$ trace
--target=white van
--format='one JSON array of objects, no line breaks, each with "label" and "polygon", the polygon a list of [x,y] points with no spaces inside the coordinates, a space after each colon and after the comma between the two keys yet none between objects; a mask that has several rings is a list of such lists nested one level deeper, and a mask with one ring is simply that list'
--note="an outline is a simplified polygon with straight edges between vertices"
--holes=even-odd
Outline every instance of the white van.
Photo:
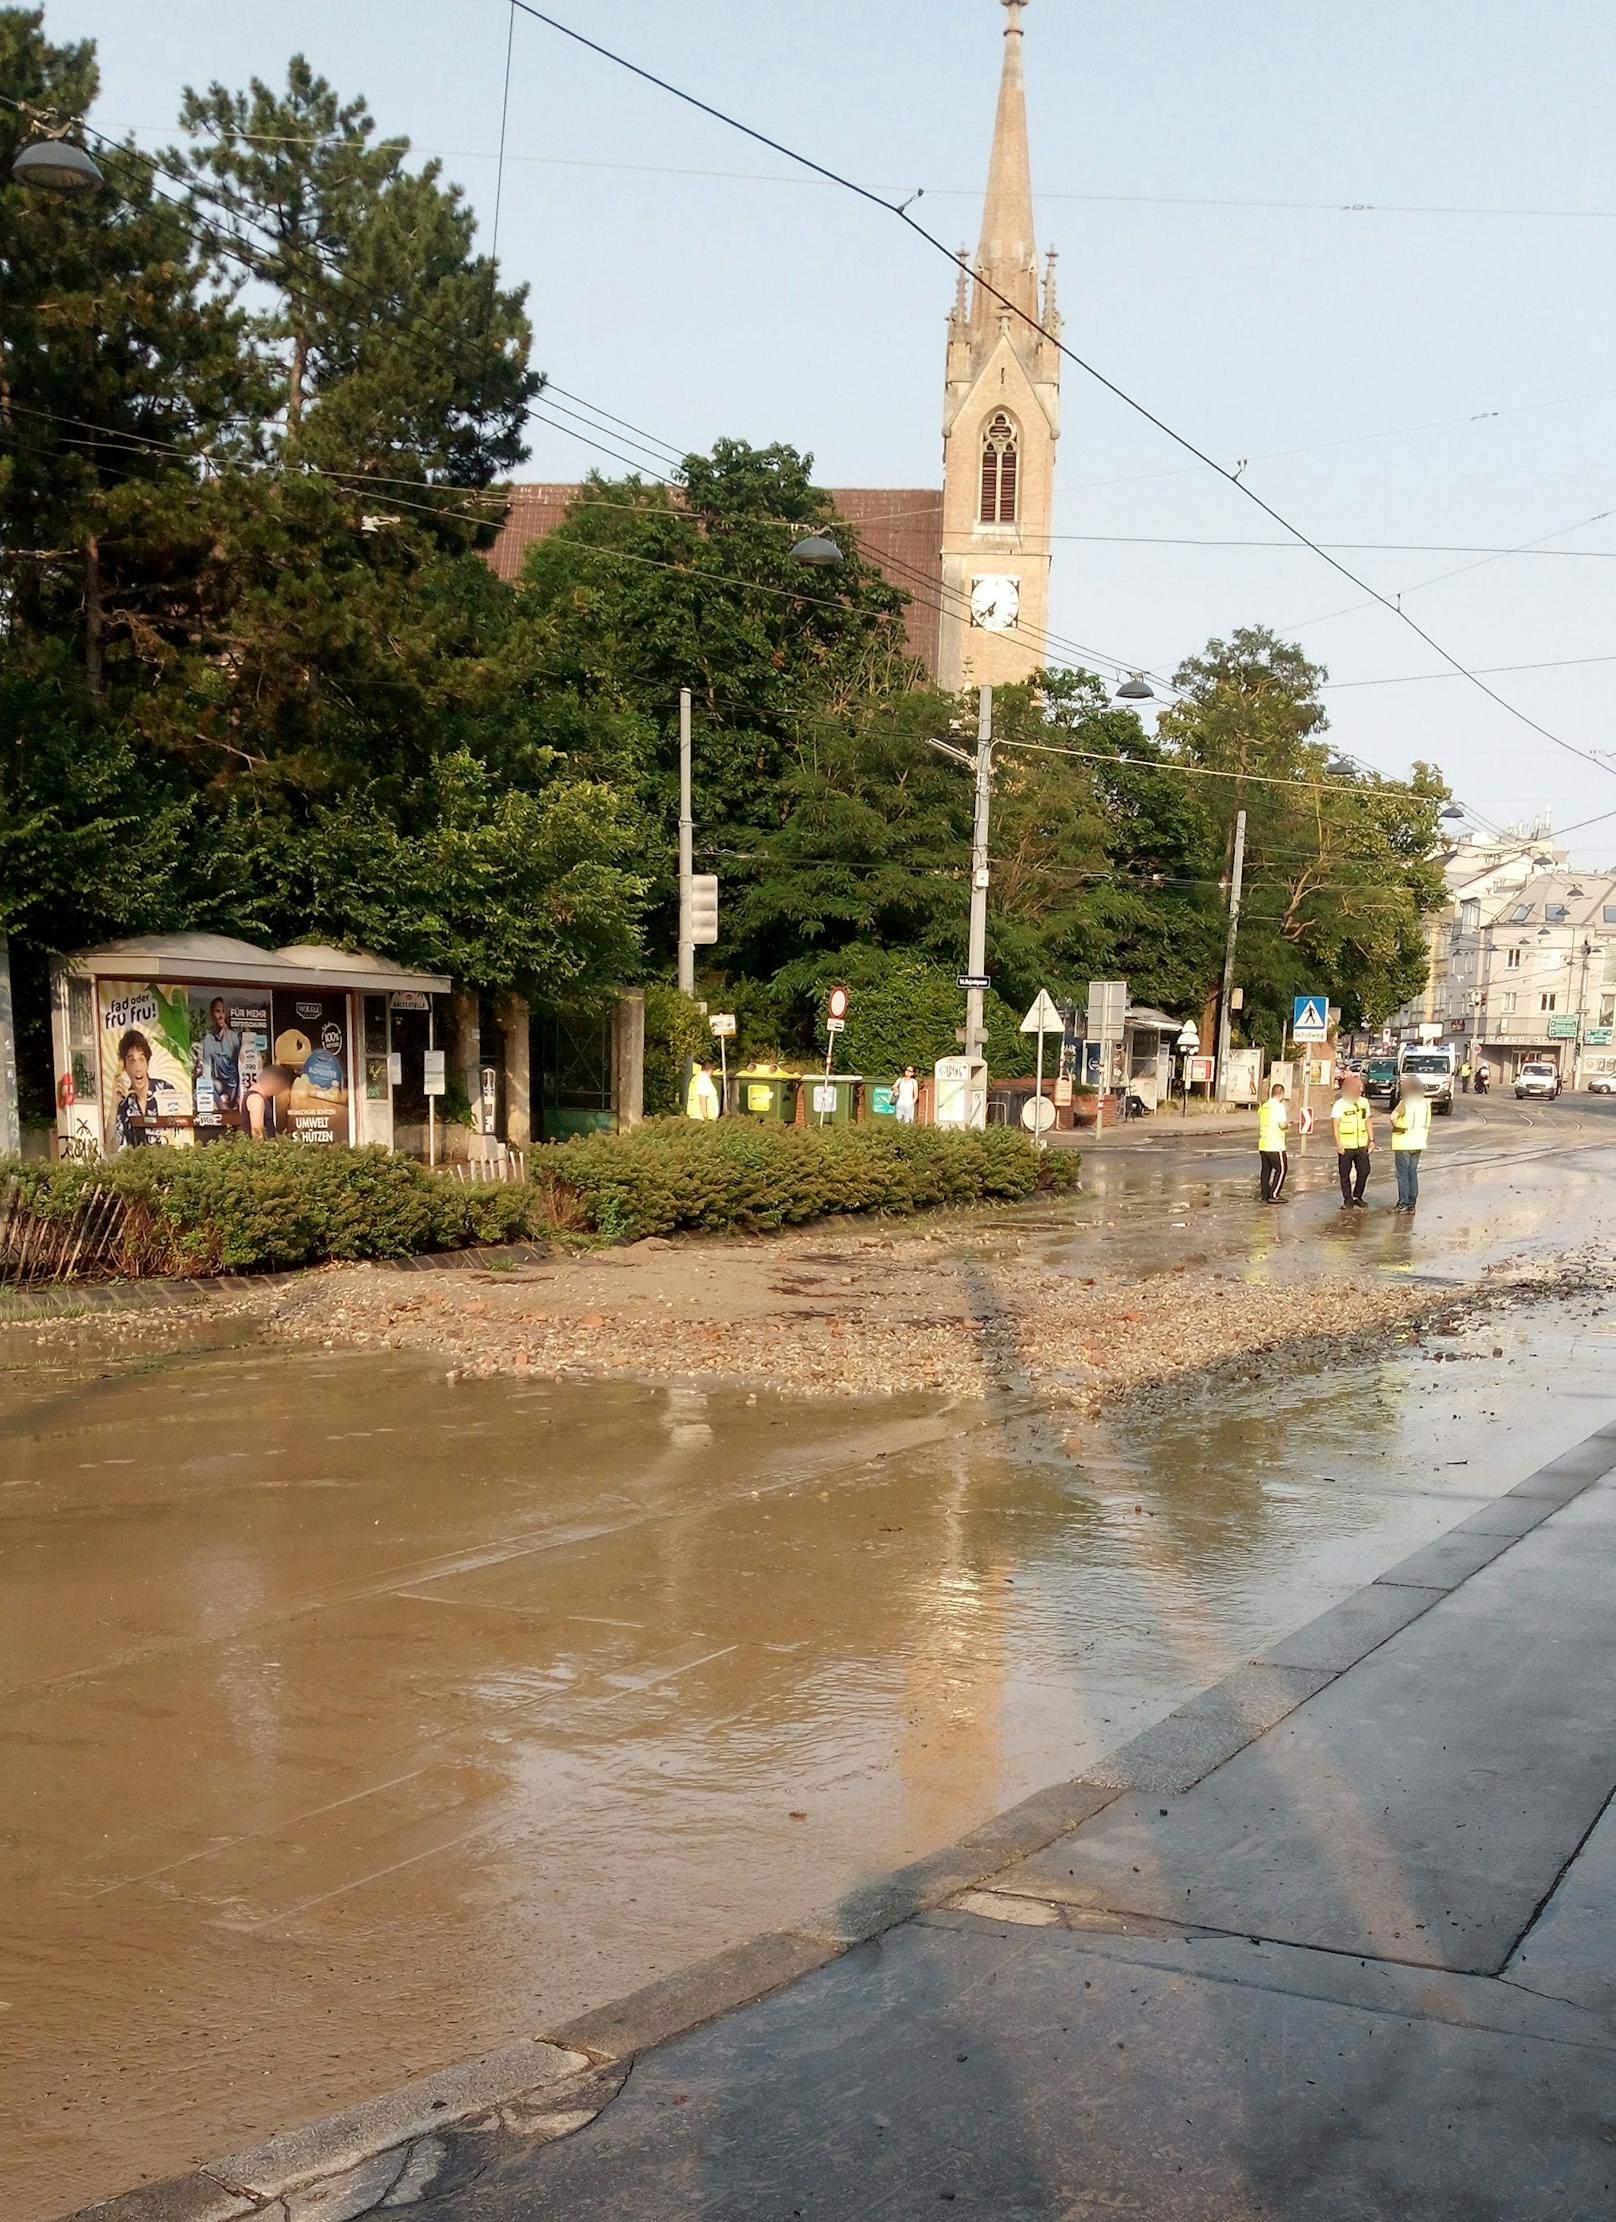
[{"label": "white van", "polygon": [[1437,1113],[1452,1114],[1457,1063],[1457,1054],[1453,1046],[1419,1044],[1406,1047],[1400,1052],[1398,1068],[1399,1083],[1405,1075],[1416,1077]]}]

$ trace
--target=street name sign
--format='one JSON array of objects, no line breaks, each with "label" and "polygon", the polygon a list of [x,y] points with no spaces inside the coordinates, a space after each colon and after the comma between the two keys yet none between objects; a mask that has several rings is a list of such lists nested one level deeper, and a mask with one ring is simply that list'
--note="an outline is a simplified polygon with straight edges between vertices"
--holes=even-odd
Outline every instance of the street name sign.
[{"label": "street name sign", "polygon": [[1293,1004],[1292,1038],[1299,1043],[1322,1043],[1328,1039],[1329,1008],[1327,997],[1321,994],[1295,996]]},{"label": "street name sign", "polygon": [[968,974],[959,976],[957,984],[962,989],[988,991],[991,986],[990,976],[983,974]]},{"label": "street name sign", "polygon": [[1064,1033],[1064,1020],[1046,989],[1040,991],[1037,998],[1022,1021],[1019,1029],[1023,1034]]}]

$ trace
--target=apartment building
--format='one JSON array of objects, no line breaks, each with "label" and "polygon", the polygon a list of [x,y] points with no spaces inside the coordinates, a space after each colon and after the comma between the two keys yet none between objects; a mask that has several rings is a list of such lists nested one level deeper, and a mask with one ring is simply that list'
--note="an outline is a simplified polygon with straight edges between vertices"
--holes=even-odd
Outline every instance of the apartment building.
[{"label": "apartment building", "polygon": [[1514,885],[1491,884],[1485,891],[1460,895],[1446,924],[1439,1006],[1432,1014],[1448,1037],[1491,1066],[1495,1078],[1507,1083],[1527,1058],[1553,1058],[1569,1086],[1583,1085],[1594,1073],[1616,1070],[1616,875],[1574,872],[1564,866],[1534,871]]}]

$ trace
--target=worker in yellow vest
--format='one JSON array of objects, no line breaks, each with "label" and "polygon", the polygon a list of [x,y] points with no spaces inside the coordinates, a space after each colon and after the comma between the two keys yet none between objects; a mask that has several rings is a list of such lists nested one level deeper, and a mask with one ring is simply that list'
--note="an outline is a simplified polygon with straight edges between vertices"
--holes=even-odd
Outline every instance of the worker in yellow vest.
[{"label": "worker in yellow vest", "polygon": [[1421,1082],[1409,1075],[1392,1117],[1392,1147],[1398,1199],[1395,1211],[1412,1213],[1417,1205],[1421,1160],[1431,1132],[1432,1106]]},{"label": "worker in yellow vest", "polygon": [[1287,1133],[1288,1113],[1284,1085],[1276,1082],[1258,1110],[1258,1144],[1260,1163],[1260,1197],[1263,1204],[1277,1203],[1281,1198],[1288,1171]]},{"label": "worker in yellow vest", "polygon": [[702,1122],[718,1120],[721,1109],[718,1092],[710,1060],[704,1060],[693,1067],[687,1095],[686,1117]]},{"label": "worker in yellow vest", "polygon": [[1341,1092],[1332,1107],[1331,1116],[1337,1154],[1338,1174],[1344,1208],[1364,1208],[1364,1194],[1370,1172],[1374,1138],[1373,1118],[1364,1093],[1363,1076],[1349,1073],[1343,1077]]}]

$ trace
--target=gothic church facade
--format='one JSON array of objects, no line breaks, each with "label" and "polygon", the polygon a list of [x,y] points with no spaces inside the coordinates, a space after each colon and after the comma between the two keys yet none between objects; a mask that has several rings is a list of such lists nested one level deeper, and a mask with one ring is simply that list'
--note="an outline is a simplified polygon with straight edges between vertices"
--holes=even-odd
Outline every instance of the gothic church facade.
[{"label": "gothic church facade", "polygon": [[[996,116],[980,240],[969,279],[962,267],[948,324],[941,489],[833,488],[831,499],[855,532],[861,552],[910,597],[909,643],[930,674],[949,690],[1026,681],[1046,660],[1055,470],[1060,423],[1060,363],[1054,251],[1042,260],[1036,240],[1025,88],[1025,0],[1000,0],[1006,16]],[[502,577],[518,578],[527,549],[559,526],[579,486],[529,484],[512,486],[510,512],[489,559]]]}]

